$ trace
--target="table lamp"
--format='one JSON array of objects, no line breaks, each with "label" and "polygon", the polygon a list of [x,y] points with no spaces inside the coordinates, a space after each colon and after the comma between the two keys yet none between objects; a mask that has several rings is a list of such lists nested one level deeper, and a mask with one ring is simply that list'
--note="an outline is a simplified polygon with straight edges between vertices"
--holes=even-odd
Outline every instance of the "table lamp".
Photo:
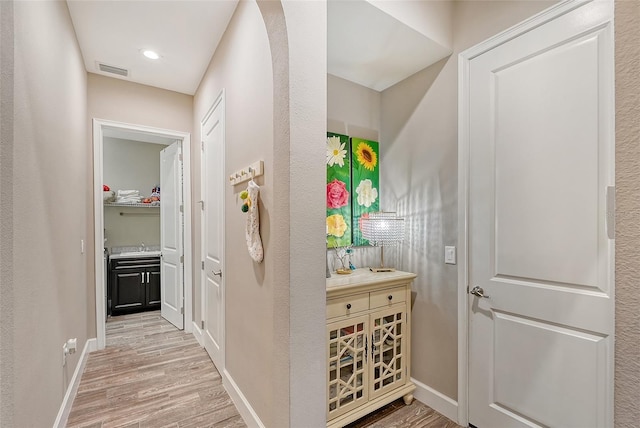
[{"label": "table lamp", "polygon": [[371,272],[392,272],[396,269],[384,266],[384,246],[394,245],[404,239],[404,219],[397,217],[396,213],[392,212],[372,212],[367,215],[363,215],[360,219],[360,227],[363,237],[369,241],[371,246],[381,246],[381,258],[380,267],[370,267]]}]

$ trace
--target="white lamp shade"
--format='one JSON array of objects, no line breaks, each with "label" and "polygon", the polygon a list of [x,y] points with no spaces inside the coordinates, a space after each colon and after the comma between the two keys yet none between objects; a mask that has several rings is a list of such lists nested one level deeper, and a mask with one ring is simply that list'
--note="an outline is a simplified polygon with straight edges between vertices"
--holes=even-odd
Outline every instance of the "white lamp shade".
[{"label": "white lamp shade", "polygon": [[396,216],[396,213],[390,212],[373,212],[360,218],[360,226],[363,237],[369,241],[372,246],[381,245],[385,246],[394,245],[398,242],[404,240],[404,219]]}]

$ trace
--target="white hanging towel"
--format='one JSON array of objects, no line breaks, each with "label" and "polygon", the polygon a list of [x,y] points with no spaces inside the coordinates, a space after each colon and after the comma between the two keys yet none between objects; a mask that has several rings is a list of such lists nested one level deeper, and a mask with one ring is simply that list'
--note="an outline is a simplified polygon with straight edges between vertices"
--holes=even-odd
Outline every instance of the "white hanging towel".
[{"label": "white hanging towel", "polygon": [[263,249],[259,229],[259,219],[258,200],[260,187],[252,180],[249,183],[247,188],[249,203],[248,213],[246,227],[246,240],[249,253],[252,259],[258,263],[260,263],[263,259]]}]

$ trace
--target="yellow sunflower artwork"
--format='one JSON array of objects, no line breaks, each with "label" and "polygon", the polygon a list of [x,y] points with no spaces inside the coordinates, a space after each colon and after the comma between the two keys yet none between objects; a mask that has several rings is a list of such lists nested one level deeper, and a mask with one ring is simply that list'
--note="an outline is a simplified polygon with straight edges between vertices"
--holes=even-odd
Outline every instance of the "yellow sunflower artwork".
[{"label": "yellow sunflower artwork", "polygon": [[379,144],[378,142],[351,137],[352,159],[352,179],[351,183],[352,187],[352,224],[353,244],[357,246],[368,245],[368,241],[363,238],[361,232],[359,225],[359,219],[364,214],[372,212],[379,211]]},{"label": "yellow sunflower artwork", "polygon": [[374,169],[377,165],[377,155],[371,145],[366,142],[359,142],[355,151],[357,158],[358,162],[365,168],[370,171],[374,171]]}]

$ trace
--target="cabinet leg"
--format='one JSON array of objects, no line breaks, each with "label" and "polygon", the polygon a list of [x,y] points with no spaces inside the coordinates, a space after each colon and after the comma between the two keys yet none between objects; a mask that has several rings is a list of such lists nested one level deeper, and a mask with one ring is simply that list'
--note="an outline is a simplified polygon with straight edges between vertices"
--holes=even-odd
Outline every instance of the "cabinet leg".
[{"label": "cabinet leg", "polygon": [[410,405],[412,402],[414,398],[413,394],[407,394],[403,396],[403,398],[405,405]]}]

